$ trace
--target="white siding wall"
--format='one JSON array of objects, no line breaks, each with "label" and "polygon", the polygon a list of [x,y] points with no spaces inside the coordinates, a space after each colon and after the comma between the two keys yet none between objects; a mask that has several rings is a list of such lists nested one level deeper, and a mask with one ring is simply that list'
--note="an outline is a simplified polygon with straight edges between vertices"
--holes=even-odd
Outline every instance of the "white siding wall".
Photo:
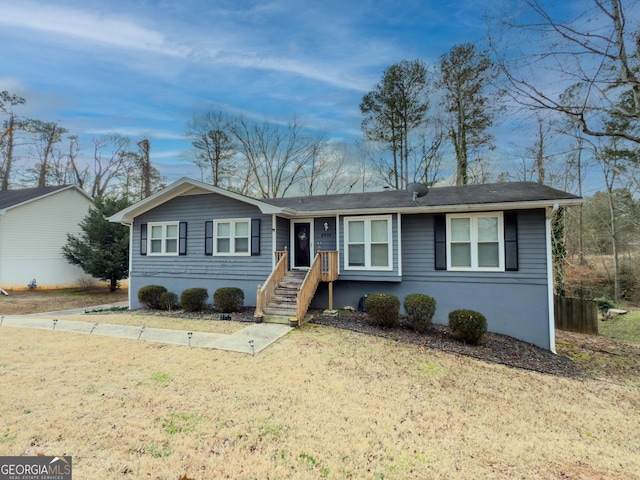
[{"label": "white siding wall", "polygon": [[68,189],[9,210],[0,219],[0,286],[5,289],[26,289],[29,282],[35,278],[39,288],[59,288],[77,285],[80,278],[90,278],[78,267],[70,265],[62,254],[61,249],[67,240],[67,234],[78,234],[80,230],[79,224],[86,215],[93,202],[74,189]]}]

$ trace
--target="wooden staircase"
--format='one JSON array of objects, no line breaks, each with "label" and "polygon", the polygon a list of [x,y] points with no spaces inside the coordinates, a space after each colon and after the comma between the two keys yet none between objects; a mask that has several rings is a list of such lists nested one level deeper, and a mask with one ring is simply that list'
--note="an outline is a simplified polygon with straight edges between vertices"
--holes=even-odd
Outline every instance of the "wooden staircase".
[{"label": "wooden staircase", "polygon": [[338,251],[318,251],[309,269],[288,271],[288,252],[286,246],[283,251],[275,251],[276,263],[275,267],[263,285],[258,285],[254,317],[259,321],[288,324],[291,319],[296,320],[299,326],[304,320],[307,312],[320,282],[329,282],[329,309],[333,308],[333,283],[338,277]]},{"label": "wooden staircase", "polygon": [[297,317],[297,298],[300,287],[307,273],[305,270],[289,270],[276,287],[271,299],[263,308],[263,322],[280,323],[288,324],[290,319]]}]

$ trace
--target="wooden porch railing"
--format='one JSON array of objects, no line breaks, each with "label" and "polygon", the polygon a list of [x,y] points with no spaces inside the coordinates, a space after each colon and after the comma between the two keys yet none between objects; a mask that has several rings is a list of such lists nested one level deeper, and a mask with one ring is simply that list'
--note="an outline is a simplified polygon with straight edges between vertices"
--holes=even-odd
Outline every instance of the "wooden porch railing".
[{"label": "wooden porch railing", "polygon": [[321,281],[326,282],[332,282],[338,279],[338,251],[319,251],[321,268]]},{"label": "wooden porch railing", "polygon": [[288,271],[288,251],[285,245],[284,250],[275,252],[276,260],[276,266],[262,286],[258,285],[257,291],[256,308],[254,315],[255,318],[260,318],[264,316],[263,309],[273,297],[275,290]]},{"label": "wooden porch railing", "polygon": [[338,278],[338,252],[328,251],[318,251],[315,258],[306,275],[298,291],[296,307],[296,317],[300,325],[312,301],[320,281],[330,282],[329,308],[332,309],[332,282]]}]

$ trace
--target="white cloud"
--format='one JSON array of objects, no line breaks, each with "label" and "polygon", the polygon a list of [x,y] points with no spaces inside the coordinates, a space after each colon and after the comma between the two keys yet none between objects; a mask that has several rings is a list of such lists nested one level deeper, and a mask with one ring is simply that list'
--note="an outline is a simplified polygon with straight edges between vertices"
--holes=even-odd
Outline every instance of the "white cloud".
[{"label": "white cloud", "polygon": [[241,67],[275,71],[297,75],[337,87],[362,91],[366,91],[370,86],[368,81],[351,77],[342,69],[342,65],[334,66],[329,66],[325,63],[321,63],[318,59],[296,59],[284,57],[253,55],[255,54],[227,53],[220,53],[213,56],[213,60],[218,63]]},{"label": "white cloud", "polygon": [[0,2],[0,8],[3,12],[0,16],[0,25],[43,32],[51,33],[62,36],[124,48],[155,52],[173,56],[184,56],[186,52],[178,47],[168,44],[166,37],[162,33],[148,29],[129,20],[114,16],[98,14],[88,11],[48,4],[39,4],[28,2],[14,2],[10,3]]},{"label": "white cloud", "polygon": [[184,140],[184,135],[174,132],[170,132],[146,128],[124,127],[117,127],[107,128],[109,129],[97,128],[88,129],[85,133],[89,135],[102,135],[119,134],[126,137],[135,138],[147,137],[148,138],[160,140]]},{"label": "white cloud", "polygon": [[15,93],[20,92],[23,88],[22,82],[15,78],[9,77],[4,77],[0,76],[0,91],[8,91],[11,93]]},{"label": "white cloud", "polygon": [[[259,31],[228,19],[221,19],[214,29],[191,28],[186,23],[176,22],[172,25],[172,30],[165,32],[147,27],[131,16],[117,15],[52,4],[32,2],[7,2],[0,0],[0,25],[59,36],[62,40],[83,41],[128,50],[150,52],[172,57],[188,58],[197,63],[259,69],[297,75],[337,87],[364,91],[370,88],[370,81],[349,75],[349,71],[357,60],[353,56],[337,53],[344,46],[358,43],[347,38],[351,32],[331,36],[340,43],[320,58],[310,56],[303,50],[290,52],[285,45],[271,41],[280,34],[269,31],[270,27],[261,24]],[[288,32],[289,42],[296,42],[297,33]],[[84,43],[76,43],[72,48],[82,47]]]}]

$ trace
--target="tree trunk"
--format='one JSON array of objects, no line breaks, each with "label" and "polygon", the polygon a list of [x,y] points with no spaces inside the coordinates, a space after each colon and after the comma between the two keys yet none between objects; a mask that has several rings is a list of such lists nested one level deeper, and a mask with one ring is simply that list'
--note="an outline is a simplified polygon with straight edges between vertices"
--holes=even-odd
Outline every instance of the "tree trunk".
[{"label": "tree trunk", "polygon": [[621,296],[619,263],[618,244],[617,217],[615,212],[613,196],[613,192],[611,188],[608,188],[609,206],[611,225],[612,250],[614,273],[614,298],[615,302],[619,302]]},{"label": "tree trunk", "polygon": [[9,122],[7,132],[7,155],[6,159],[5,172],[0,190],[5,191],[9,190],[9,183],[13,157],[13,150],[15,127],[15,118],[13,114],[9,115]]}]

